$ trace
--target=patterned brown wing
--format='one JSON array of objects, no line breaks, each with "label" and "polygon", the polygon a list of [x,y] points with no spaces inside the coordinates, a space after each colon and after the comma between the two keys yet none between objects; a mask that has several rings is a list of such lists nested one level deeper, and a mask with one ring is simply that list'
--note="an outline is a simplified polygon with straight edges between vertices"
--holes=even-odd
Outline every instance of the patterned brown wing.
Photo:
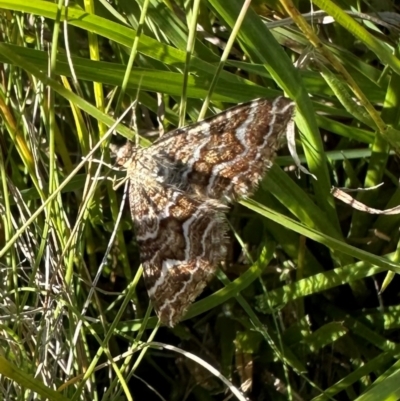
[{"label": "patterned brown wing", "polygon": [[273,100],[260,99],[234,107],[218,115],[190,126],[172,131],[155,142],[151,147],[153,154],[160,156],[178,171],[175,184],[174,177],[170,177],[171,183],[178,185],[189,193],[204,197],[221,200],[232,200],[239,197],[251,194],[271,164],[278,146],[289,122],[293,118],[294,108],[294,102],[284,97],[279,97]]},{"label": "patterned brown wing", "polygon": [[185,192],[159,182],[157,162],[143,150],[138,150],[128,171],[131,182],[130,193],[130,204],[144,272],[144,277],[149,296],[160,320],[168,326],[174,326],[182,317],[190,305],[201,292],[214,273],[219,263],[225,259],[226,251],[226,225],[224,218],[225,206],[214,200],[201,200],[188,196]]}]

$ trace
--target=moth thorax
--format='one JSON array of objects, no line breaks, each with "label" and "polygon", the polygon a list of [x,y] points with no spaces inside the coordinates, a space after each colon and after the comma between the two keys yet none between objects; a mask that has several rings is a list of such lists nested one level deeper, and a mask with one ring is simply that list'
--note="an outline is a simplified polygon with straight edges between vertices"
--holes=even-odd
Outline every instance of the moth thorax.
[{"label": "moth thorax", "polygon": [[154,163],[153,175],[156,180],[161,184],[171,186],[178,188],[182,186],[182,175],[186,168],[182,163],[175,160],[169,155],[165,153],[160,153],[157,157],[153,159]]}]

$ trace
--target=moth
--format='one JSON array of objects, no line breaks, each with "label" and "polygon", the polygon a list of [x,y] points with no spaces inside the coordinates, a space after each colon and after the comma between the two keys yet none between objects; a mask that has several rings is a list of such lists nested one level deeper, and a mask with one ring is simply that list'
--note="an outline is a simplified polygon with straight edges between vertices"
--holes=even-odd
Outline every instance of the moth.
[{"label": "moth", "polygon": [[147,148],[141,148],[128,145],[117,155],[117,162],[126,166],[129,180],[129,201],[142,263],[146,288],[158,318],[166,325],[172,327],[181,320],[190,305],[203,290],[214,274],[219,264],[225,259],[227,251],[227,226],[225,216],[229,203],[252,194],[274,159],[276,150],[294,113],[295,105],[291,100],[281,96],[271,100],[262,98],[236,106],[203,121],[170,131]]}]

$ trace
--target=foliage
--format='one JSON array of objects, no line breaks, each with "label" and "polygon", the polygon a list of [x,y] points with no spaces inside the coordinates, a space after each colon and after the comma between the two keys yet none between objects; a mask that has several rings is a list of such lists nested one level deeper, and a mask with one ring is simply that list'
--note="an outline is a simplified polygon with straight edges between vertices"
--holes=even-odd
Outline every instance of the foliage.
[{"label": "foliage", "polygon": [[[400,399],[398,376],[399,300],[395,272],[399,272],[399,215],[370,215],[333,200],[331,185],[350,188],[384,186],[354,195],[359,202],[383,210],[399,204],[398,167],[393,154],[400,148],[399,103],[398,15],[389,3],[378,4],[381,9],[372,9],[367,3],[314,0],[313,15],[308,14],[310,2],[272,1],[231,1],[127,0],[111,2],[53,3],[40,0],[0,0],[2,80],[0,86],[1,137],[0,168],[0,233],[1,287],[0,366],[2,398],[12,400],[40,397],[57,400],[159,399],[178,400],[227,400],[227,387],[219,379],[221,374],[252,399],[373,400]],[[164,101],[164,130],[219,112],[232,105],[259,97],[275,97],[283,92],[297,103],[298,151],[313,176],[297,176],[285,146],[254,197],[232,207],[229,217],[232,228],[232,245],[229,260],[200,300],[193,305],[184,321],[172,330],[158,327],[149,309],[130,217],[124,206],[123,189],[115,191],[111,178],[118,174],[109,165],[112,159],[109,142],[117,145],[136,136],[144,147],[153,140],[148,131],[158,131],[159,100]],[[135,108],[115,124],[115,120],[135,101]]]}]

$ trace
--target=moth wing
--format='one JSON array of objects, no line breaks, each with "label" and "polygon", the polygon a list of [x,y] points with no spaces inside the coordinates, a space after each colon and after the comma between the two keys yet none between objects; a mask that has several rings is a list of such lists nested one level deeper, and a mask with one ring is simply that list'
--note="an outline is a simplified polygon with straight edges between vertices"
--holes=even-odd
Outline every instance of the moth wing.
[{"label": "moth wing", "polygon": [[273,100],[261,99],[239,105],[208,119],[184,128],[174,130],[162,137],[152,145],[152,152],[160,154],[164,159],[169,158],[171,164],[175,164],[180,173],[181,186],[190,193],[209,198],[221,200],[226,199],[231,200],[242,196],[251,194],[269,167],[289,123],[293,117],[295,104],[289,99],[282,97],[278,97]]},{"label": "moth wing", "polygon": [[143,267],[145,284],[150,298],[157,314],[162,323],[172,327],[180,320],[190,305],[201,292],[208,282],[213,276],[219,263],[225,259],[226,253],[226,233],[227,229],[224,216],[225,207],[214,200],[201,201],[193,198],[181,191],[168,187],[158,185],[151,187],[131,187],[130,196],[131,209],[136,231],[136,238],[140,248],[140,254]]}]

